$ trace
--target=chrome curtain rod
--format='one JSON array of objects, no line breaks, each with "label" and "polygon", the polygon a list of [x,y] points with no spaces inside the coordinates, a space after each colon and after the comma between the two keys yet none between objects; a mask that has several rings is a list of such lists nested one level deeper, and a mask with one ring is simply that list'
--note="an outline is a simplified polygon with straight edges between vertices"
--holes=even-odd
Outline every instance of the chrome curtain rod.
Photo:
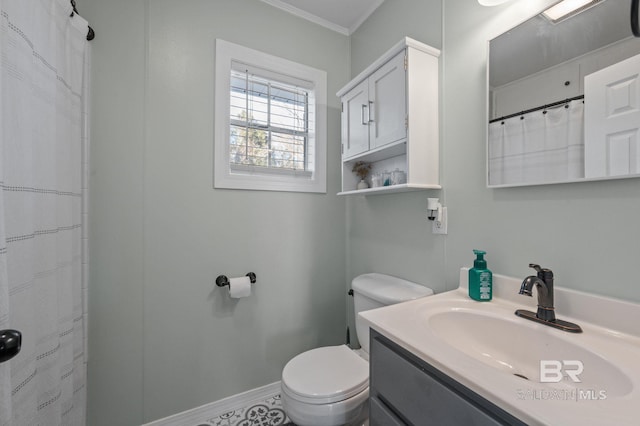
[{"label": "chrome curtain rod", "polygon": [[490,120],[489,123],[493,123],[499,121],[504,120],[515,117],[522,116],[525,114],[561,105],[569,103],[570,101],[584,99],[584,95],[580,95],[574,97],[544,105],[508,115],[498,118]]},{"label": "chrome curtain rod", "polygon": [[[95,38],[95,33],[93,29],[89,26],[88,28],[88,32],[86,38],[89,42]],[[71,17],[75,16],[73,15],[75,14],[79,14],[77,9],[75,0],[70,0],[73,10],[70,16]]]}]

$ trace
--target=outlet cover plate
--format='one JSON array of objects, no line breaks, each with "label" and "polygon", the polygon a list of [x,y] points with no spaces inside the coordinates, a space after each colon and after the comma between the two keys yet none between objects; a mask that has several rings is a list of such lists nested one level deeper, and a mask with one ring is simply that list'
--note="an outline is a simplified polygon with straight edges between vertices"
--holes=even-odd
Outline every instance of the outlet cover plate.
[{"label": "outlet cover plate", "polygon": [[432,223],[432,233],[435,234],[439,234],[446,235],[447,233],[447,226],[448,222],[447,217],[447,207],[442,207],[442,214],[441,221],[434,220]]}]

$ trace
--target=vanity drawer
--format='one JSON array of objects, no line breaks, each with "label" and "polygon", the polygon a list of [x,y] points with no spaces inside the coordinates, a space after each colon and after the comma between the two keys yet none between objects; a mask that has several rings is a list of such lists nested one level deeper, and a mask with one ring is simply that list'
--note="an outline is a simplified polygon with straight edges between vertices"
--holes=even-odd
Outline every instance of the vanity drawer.
[{"label": "vanity drawer", "polygon": [[405,426],[406,424],[395,415],[383,402],[376,398],[372,397],[369,404],[370,410],[370,426]]},{"label": "vanity drawer", "polygon": [[392,414],[406,424],[417,425],[463,425],[467,426],[526,425],[503,410],[378,333],[372,330],[371,335],[370,374],[370,397],[385,407],[384,414],[380,414],[380,407],[372,408],[370,414],[372,426],[381,425],[404,424],[389,422],[385,415]]}]

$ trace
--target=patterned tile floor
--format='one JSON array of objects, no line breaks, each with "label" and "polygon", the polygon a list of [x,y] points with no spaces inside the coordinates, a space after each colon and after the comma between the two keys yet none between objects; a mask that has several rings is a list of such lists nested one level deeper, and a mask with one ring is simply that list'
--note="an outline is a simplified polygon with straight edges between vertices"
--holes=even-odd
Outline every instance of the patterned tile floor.
[{"label": "patterned tile floor", "polygon": [[196,426],[296,426],[287,417],[282,408],[279,394],[244,408],[228,412],[216,417],[208,419],[205,421],[197,424]]}]

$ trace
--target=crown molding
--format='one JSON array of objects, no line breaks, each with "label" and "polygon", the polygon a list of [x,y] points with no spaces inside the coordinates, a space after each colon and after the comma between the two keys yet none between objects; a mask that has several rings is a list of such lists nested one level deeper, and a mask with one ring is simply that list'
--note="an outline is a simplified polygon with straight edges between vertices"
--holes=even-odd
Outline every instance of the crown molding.
[{"label": "crown molding", "polygon": [[260,0],[265,3],[294,15],[312,22],[334,31],[347,36],[350,36],[350,30],[334,23],[303,10],[295,7],[289,4],[279,0]]}]

